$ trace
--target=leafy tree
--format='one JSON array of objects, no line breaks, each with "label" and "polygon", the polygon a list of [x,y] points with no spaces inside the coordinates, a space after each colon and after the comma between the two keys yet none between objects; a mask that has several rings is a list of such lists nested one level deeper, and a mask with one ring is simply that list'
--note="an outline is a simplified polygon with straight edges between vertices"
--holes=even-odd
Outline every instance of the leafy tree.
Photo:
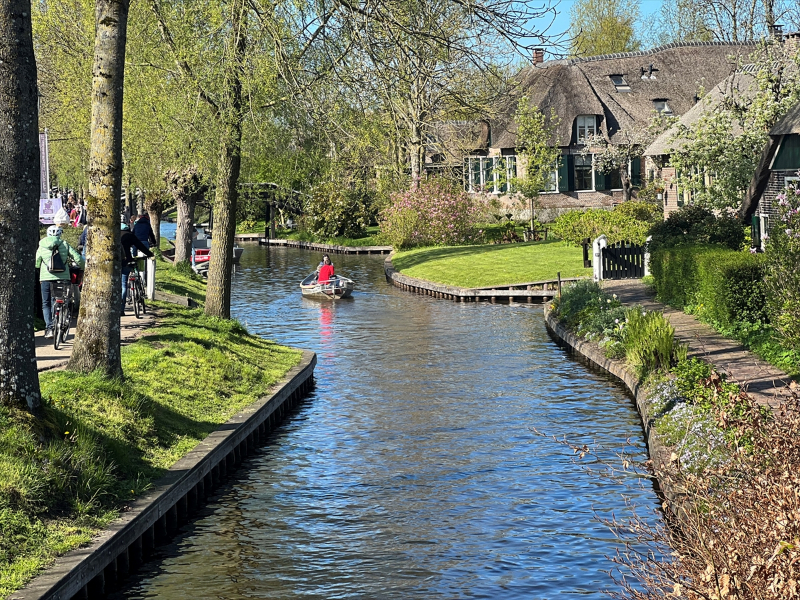
[{"label": "leafy tree", "polygon": [[3,259],[0,263],[0,405],[36,410],[40,403],[40,390],[35,358],[31,294],[34,289],[34,259],[38,236],[37,226],[38,204],[33,199],[38,197],[39,170],[40,166],[37,106],[36,64],[34,56],[30,3],[25,0],[1,0],[0,5],[0,144],[3,148],[0,158],[0,249]]},{"label": "leafy tree", "polygon": [[96,0],[95,18],[96,22],[95,49],[92,84],[92,133],[89,166],[89,181],[87,246],[88,250],[80,313],[73,349],[68,366],[72,370],[88,372],[100,369],[110,375],[121,375],[120,336],[119,312],[121,299],[120,227],[119,222],[123,164],[122,149],[122,118],[125,54],[129,0]]},{"label": "leafy tree", "polygon": [[535,227],[535,205],[540,193],[546,189],[561,158],[561,151],[557,144],[556,131],[559,119],[554,110],[548,116],[541,112],[537,106],[532,105],[528,97],[523,96],[519,101],[515,119],[517,126],[517,149],[519,176],[513,180],[512,185],[529,202],[531,214],[531,228]]},{"label": "leafy tree", "polygon": [[578,57],[635,51],[640,49],[641,43],[636,37],[636,24],[639,19],[639,4],[634,0],[577,0],[570,9],[571,24],[570,31],[570,55]]}]

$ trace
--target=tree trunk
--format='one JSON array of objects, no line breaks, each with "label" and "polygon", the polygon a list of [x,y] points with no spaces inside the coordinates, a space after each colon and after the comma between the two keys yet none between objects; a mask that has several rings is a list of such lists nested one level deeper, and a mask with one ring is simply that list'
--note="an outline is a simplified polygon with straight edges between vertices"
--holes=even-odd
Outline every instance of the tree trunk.
[{"label": "tree trunk", "polygon": [[627,165],[620,168],[620,174],[622,187],[623,197],[623,202],[628,202],[631,198],[631,192],[632,186],[631,179],[629,174]]},{"label": "tree trunk", "polygon": [[40,390],[35,358],[33,327],[34,316],[30,300],[35,283],[34,260],[38,237],[38,205],[40,174],[37,73],[32,41],[31,4],[29,0],[0,0],[0,148],[0,208],[0,262],[0,405],[36,409],[40,404]]},{"label": "tree trunk", "polygon": [[157,205],[147,208],[147,213],[150,217],[151,225],[156,240],[155,247],[156,248],[160,249],[160,224],[163,211],[163,205],[159,202]]},{"label": "tree trunk", "polygon": [[214,226],[205,308],[205,314],[222,318],[230,318],[230,304],[232,279],[233,251],[237,206],[237,186],[240,174],[242,127],[242,62],[244,58],[246,41],[244,33],[245,8],[243,0],[234,0],[231,4],[231,26],[229,54],[225,68],[225,78],[223,91],[225,97],[219,116],[222,130],[213,218]]},{"label": "tree trunk", "polygon": [[423,155],[422,140],[422,135],[419,125],[412,125],[412,130],[409,142],[410,163],[411,171],[411,190],[418,190],[421,179]]},{"label": "tree trunk", "polygon": [[78,325],[72,354],[67,368],[87,373],[99,369],[112,376],[122,375],[120,351],[121,268],[120,259],[120,202],[123,163],[122,156],[122,114],[126,34],[129,0],[96,0],[95,9],[96,24],[95,53],[93,69],[91,142],[89,174],[90,182],[88,205],[87,262]]},{"label": "tree trunk", "polygon": [[194,230],[194,219],[197,197],[193,194],[184,194],[176,198],[177,210],[177,221],[175,245],[175,262],[187,261],[191,259],[192,234]]}]

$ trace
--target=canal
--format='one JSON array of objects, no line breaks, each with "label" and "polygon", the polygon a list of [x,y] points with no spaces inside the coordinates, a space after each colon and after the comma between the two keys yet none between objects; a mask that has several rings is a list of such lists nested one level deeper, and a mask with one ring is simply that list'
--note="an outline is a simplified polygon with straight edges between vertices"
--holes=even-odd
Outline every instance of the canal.
[{"label": "canal", "polygon": [[235,276],[232,311],[252,332],[289,345],[312,349],[318,354],[315,391],[199,513],[115,598],[306,598],[491,599],[602,598],[613,585],[606,572],[619,541],[598,519],[627,516],[626,497],[646,514],[658,504],[651,484],[636,478],[611,478],[600,461],[576,465],[572,451],[535,431],[581,443],[599,443],[608,462],[623,449],[639,461],[647,460],[641,425],[633,404],[621,387],[573,360],[549,338],[539,305],[459,304],[406,293],[386,283],[380,256],[332,256],[338,272],[357,281],[355,297],[334,304],[301,298],[297,283],[319,263],[320,253],[248,245]]}]

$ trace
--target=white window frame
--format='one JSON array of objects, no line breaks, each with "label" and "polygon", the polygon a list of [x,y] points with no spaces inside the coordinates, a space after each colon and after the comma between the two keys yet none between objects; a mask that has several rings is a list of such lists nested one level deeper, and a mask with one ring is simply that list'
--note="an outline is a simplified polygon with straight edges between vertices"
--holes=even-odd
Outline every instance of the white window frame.
[{"label": "white window frame", "polygon": [[[595,155],[591,153],[591,189],[586,189],[580,190],[576,189],[575,192],[581,192],[596,191],[596,184]],[[575,183],[577,189],[577,177],[575,177]],[[578,156],[583,156],[579,154],[575,154],[576,160]],[[579,165],[574,165],[573,168],[574,169]],[[586,166],[585,164],[580,166]]]},{"label": "white window frame", "polygon": [[[500,194],[500,179],[498,169],[500,159],[505,157],[496,156],[492,157],[480,156],[467,156],[467,171],[468,193],[478,193],[476,186],[484,193]],[[491,181],[486,178],[486,166],[491,160]],[[475,180],[474,161],[478,161],[478,181]]]},{"label": "white window frame", "polygon": [[[578,115],[576,118],[576,133],[577,143],[580,144],[585,143],[585,140],[591,135],[597,135],[597,115]],[[581,130],[582,126],[584,130],[584,134],[581,138]],[[591,134],[589,131],[590,127],[587,125],[591,122]]]},{"label": "white window frame", "polygon": [[[674,114],[672,109],[670,108],[668,103],[669,101],[667,98],[662,100],[653,100],[654,109],[660,114],[669,115]],[[661,109],[659,109],[659,104],[663,105]]]}]

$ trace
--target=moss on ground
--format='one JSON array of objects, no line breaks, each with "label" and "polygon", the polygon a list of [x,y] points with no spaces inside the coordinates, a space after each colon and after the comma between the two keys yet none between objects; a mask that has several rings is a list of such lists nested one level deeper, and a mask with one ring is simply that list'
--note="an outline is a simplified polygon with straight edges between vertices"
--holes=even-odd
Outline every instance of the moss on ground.
[{"label": "moss on ground", "polygon": [[405,275],[447,285],[466,287],[480,287],[556,279],[558,271],[562,278],[590,276],[592,271],[583,267],[582,249],[568,246],[559,241],[469,246],[422,248],[398,252],[392,259],[394,268]]},{"label": "moss on ground", "polygon": [[239,410],[264,396],[301,358],[300,352],[248,334],[238,322],[207,317],[201,312],[162,303],[152,303],[159,314],[159,325],[121,350],[125,380],[108,379],[97,373],[84,375],[61,370],[40,374],[44,404],[41,417],[0,406],[0,599],[18,589],[57,556],[86,543],[124,509],[125,505],[150,487],[172,464]]}]

